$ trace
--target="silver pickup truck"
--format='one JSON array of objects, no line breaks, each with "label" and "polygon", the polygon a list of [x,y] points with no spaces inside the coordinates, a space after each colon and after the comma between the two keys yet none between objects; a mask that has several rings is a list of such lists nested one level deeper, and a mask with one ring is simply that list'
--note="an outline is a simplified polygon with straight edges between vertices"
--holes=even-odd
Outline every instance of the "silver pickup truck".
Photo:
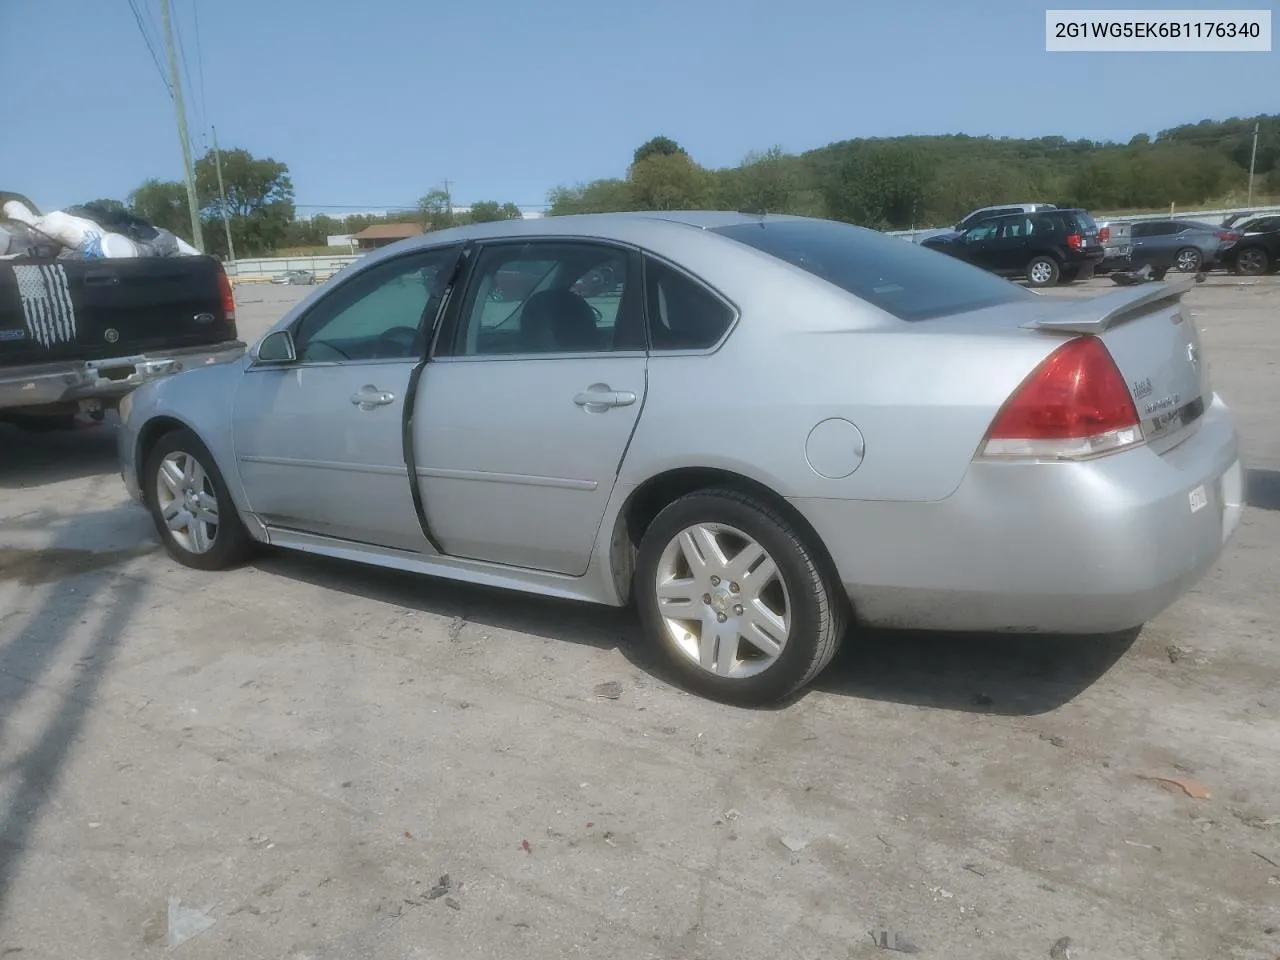
[{"label": "silver pickup truck", "polygon": [[[34,430],[69,425],[77,413],[99,418],[139,384],[191,367],[234,360],[244,354],[245,345],[237,336],[233,290],[219,260],[205,256],[93,259],[0,257],[0,419]],[[0,194],[0,199],[21,199],[29,208],[33,204],[16,194]]]}]

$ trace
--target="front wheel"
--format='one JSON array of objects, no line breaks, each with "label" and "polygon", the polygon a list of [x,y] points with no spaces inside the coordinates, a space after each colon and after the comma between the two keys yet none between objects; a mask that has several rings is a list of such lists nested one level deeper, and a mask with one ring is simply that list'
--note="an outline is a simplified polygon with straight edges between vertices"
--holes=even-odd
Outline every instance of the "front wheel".
[{"label": "front wheel", "polygon": [[248,558],[254,544],[238,515],[225,483],[209,451],[194,433],[180,428],[161,437],[148,456],[144,474],[144,496],[163,544],[170,555],[185,566],[205,570],[226,569]]},{"label": "front wheel", "polygon": [[1031,260],[1026,269],[1026,273],[1029,285],[1033,287],[1044,287],[1051,286],[1057,283],[1060,277],[1060,268],[1056,260],[1047,256],[1037,256]]},{"label": "front wheel", "polygon": [[636,564],[636,595],[647,635],[658,645],[668,663],[686,686],[710,698],[743,705],[761,705],[779,701],[810,682],[828,664],[839,646],[847,621],[847,599],[824,570],[824,562],[794,524],[758,497],[720,488],[689,494],[663,509],[644,534]]},{"label": "front wheel", "polygon": [[1235,272],[1242,275],[1251,276],[1259,276],[1266,273],[1270,265],[1267,252],[1260,248],[1252,247],[1240,251],[1235,258]]}]

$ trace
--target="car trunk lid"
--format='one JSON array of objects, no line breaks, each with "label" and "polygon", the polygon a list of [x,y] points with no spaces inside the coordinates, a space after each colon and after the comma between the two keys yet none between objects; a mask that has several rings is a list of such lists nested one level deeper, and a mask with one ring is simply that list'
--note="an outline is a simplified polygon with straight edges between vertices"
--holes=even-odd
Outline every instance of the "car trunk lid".
[{"label": "car trunk lid", "polygon": [[1190,312],[1181,299],[1190,286],[1190,282],[1178,284],[1156,284],[1125,288],[1095,299],[1053,303],[1021,326],[1043,334],[1096,336],[1103,342],[1126,382],[1141,421],[1143,438],[1159,454],[1185,439],[1203,413],[1212,393],[1207,364],[1201,353],[1199,333]]}]

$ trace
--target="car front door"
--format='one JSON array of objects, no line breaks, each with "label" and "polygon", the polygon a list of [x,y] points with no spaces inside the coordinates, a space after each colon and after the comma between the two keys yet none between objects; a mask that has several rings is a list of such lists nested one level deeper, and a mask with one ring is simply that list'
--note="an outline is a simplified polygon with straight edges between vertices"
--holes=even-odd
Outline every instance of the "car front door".
[{"label": "car front door", "polygon": [[955,255],[960,258],[985,269],[993,270],[992,259],[991,242],[998,235],[999,221],[985,221],[965,231],[955,246]]},{"label": "car front door", "polygon": [[585,573],[599,526],[645,398],[647,363],[638,253],[626,248],[585,241],[540,240],[486,244],[476,252],[464,295],[451,308],[417,392],[412,439],[422,501],[433,538],[447,555],[569,575]]},{"label": "car front door", "polygon": [[1024,271],[1031,257],[1029,239],[1032,229],[1033,218],[1026,214],[1003,218],[997,222],[998,229],[996,235],[985,243],[990,270],[1004,274],[1014,274]]},{"label": "car front door", "polygon": [[459,251],[456,247],[418,251],[387,260],[350,275],[314,303],[291,327],[297,360],[280,364],[255,362],[245,373],[235,399],[233,429],[238,468],[252,511],[270,526],[398,549],[430,551],[416,511],[404,453],[404,410],[415,367],[420,363]]}]

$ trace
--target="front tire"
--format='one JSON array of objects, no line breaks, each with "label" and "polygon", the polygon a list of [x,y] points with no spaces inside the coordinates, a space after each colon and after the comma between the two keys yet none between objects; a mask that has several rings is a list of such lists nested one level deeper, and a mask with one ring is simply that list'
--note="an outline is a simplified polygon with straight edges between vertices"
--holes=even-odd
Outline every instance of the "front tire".
[{"label": "front tire", "polygon": [[1033,287],[1046,287],[1055,285],[1059,280],[1061,273],[1059,265],[1054,258],[1046,256],[1037,256],[1030,261],[1026,269],[1028,284]]},{"label": "front tire", "polygon": [[794,524],[760,498],[733,490],[715,489],[687,494],[661,511],[643,535],[636,566],[636,595],[644,628],[676,675],[689,688],[709,698],[742,705],[765,705],[782,700],[814,679],[835,655],[847,625],[848,603],[838,584],[825,571],[825,561]]},{"label": "front tire", "polygon": [[203,570],[227,569],[243,561],[252,553],[254,542],[246,530],[230,497],[224,480],[207,448],[192,431],[184,428],[167,433],[158,440],[148,456],[143,476],[144,497],[160,538],[171,557],[186,566]]}]

